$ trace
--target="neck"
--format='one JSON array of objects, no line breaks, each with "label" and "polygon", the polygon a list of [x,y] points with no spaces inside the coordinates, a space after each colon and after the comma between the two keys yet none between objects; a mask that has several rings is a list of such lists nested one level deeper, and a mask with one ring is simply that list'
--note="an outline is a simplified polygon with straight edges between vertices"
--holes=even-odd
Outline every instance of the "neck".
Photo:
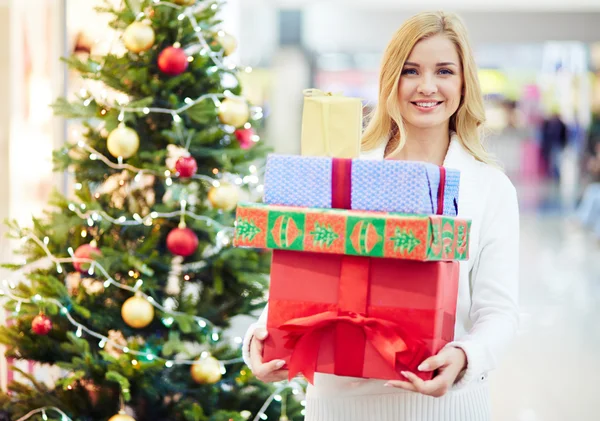
[{"label": "neck", "polygon": [[406,125],[406,142],[403,148],[392,156],[387,157],[392,159],[429,162],[438,165],[442,166],[450,143],[449,127],[439,127],[427,129],[419,129]]}]

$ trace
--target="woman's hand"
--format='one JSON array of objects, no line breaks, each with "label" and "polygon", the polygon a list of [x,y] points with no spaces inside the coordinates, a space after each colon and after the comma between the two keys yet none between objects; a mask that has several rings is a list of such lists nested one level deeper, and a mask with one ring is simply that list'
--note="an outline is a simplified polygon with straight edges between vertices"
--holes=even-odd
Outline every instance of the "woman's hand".
[{"label": "woman's hand", "polygon": [[438,354],[427,359],[418,367],[419,371],[426,372],[438,370],[438,374],[431,380],[425,381],[414,374],[410,372],[401,372],[409,381],[390,380],[386,386],[399,388],[424,394],[435,397],[441,397],[447,393],[467,364],[467,359],[466,355],[462,349],[454,347],[448,347],[442,349]]},{"label": "woman's hand", "polygon": [[269,362],[263,363],[262,357],[264,342],[268,335],[268,331],[264,328],[258,328],[254,333],[250,345],[250,358],[253,374],[260,380],[266,383],[282,381],[288,379],[288,371],[280,369],[285,365],[285,360],[274,360]]}]

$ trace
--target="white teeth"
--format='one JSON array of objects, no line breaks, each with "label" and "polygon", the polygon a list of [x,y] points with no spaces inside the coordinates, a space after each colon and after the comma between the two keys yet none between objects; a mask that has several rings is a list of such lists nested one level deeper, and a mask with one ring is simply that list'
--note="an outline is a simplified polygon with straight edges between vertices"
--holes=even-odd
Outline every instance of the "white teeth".
[{"label": "white teeth", "polygon": [[420,107],[433,107],[439,104],[436,102],[419,102],[415,104]]}]

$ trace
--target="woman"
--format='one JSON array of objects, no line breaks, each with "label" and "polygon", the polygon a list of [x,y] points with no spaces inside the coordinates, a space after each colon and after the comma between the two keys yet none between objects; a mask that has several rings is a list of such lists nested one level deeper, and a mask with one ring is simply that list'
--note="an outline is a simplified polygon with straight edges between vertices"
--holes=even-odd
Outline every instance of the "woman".
[{"label": "woman", "polygon": [[[517,310],[519,225],[516,192],[508,178],[494,165],[482,146],[480,130],[484,121],[484,108],[473,57],[464,26],[457,16],[444,13],[421,13],[408,20],[397,32],[385,52],[382,65],[378,106],[363,136],[363,158],[425,161],[461,170],[459,217],[473,219],[469,261],[461,262],[455,333],[456,340],[418,366],[421,371],[435,371],[433,380],[423,381],[412,373],[405,374],[409,381],[386,381],[317,374],[307,394],[306,421],[483,421],[491,419],[487,373],[497,365],[498,358],[515,333],[518,322]],[[283,361],[262,362],[262,343],[266,336],[266,310],[258,322],[248,330],[244,347],[246,360],[257,377],[266,382],[282,380],[287,377]]]}]

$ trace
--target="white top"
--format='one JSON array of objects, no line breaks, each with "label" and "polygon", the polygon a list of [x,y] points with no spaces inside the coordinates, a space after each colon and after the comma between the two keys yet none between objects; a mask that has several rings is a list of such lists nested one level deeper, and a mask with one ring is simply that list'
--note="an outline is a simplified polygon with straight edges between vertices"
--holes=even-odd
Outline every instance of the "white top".
[{"label": "white top", "polygon": [[[461,170],[459,196],[459,217],[472,219],[469,260],[460,262],[459,288],[455,328],[455,341],[447,345],[459,347],[464,350],[467,357],[467,371],[447,394],[439,399],[394,388],[383,387],[385,380],[362,379],[315,373],[314,386],[309,386],[307,393],[306,421],[364,421],[372,419],[379,421],[483,421],[489,419],[489,393],[487,383],[487,373],[496,367],[499,359],[515,334],[518,326],[518,295],[519,217],[516,190],[506,175],[498,169],[478,161],[464,149],[457,137],[453,135],[444,163],[445,167]],[[244,341],[244,358],[250,369],[249,344],[255,328],[266,325],[267,313],[266,307],[259,320],[249,328]],[[378,148],[361,154],[360,159],[384,159],[385,143]]]}]

